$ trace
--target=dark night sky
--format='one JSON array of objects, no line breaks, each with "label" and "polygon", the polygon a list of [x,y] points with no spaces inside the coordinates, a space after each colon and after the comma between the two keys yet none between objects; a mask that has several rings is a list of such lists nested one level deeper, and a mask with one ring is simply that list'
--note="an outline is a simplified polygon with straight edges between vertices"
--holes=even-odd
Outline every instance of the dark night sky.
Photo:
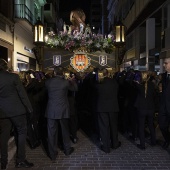
[{"label": "dark night sky", "polygon": [[70,20],[69,19],[70,12],[75,9],[80,8],[85,12],[86,18],[86,23],[89,23],[90,7],[90,0],[60,0],[60,17],[64,19],[65,19],[62,14],[63,13],[67,13],[67,16],[66,17],[69,17],[66,19]]}]

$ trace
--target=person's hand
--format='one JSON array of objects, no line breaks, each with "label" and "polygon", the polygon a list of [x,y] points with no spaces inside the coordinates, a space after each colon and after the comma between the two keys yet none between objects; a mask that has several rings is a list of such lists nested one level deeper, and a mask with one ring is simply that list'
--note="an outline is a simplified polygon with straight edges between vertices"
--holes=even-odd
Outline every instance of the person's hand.
[{"label": "person's hand", "polygon": [[74,81],[75,80],[75,76],[73,75],[72,77],[68,77],[69,82],[70,81]]},{"label": "person's hand", "polygon": [[140,84],[139,81],[134,81],[135,83]]}]

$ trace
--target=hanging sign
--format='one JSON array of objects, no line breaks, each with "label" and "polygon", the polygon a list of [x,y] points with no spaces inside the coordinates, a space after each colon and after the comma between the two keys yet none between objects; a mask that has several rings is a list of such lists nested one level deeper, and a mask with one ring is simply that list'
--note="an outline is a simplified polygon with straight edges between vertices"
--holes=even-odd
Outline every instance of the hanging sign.
[{"label": "hanging sign", "polygon": [[54,55],[53,58],[53,64],[57,66],[61,65],[61,55]]},{"label": "hanging sign", "polygon": [[99,58],[99,63],[102,67],[103,66],[107,65],[107,56],[105,55],[100,55]]},{"label": "hanging sign", "polygon": [[84,70],[85,70],[89,67],[90,63],[90,60],[92,60],[88,57],[87,57],[86,53],[78,52],[79,53],[75,53],[73,57],[70,58],[70,65],[78,72],[84,72]]}]

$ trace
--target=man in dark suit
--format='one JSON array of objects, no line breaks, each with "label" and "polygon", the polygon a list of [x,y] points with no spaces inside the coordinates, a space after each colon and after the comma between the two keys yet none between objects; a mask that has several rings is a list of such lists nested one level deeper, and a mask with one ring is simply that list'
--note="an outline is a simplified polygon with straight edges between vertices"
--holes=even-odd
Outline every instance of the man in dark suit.
[{"label": "man in dark suit", "polygon": [[162,74],[162,92],[160,100],[160,109],[158,117],[159,123],[160,128],[163,136],[165,140],[165,141],[162,146],[164,149],[168,148],[168,147],[170,143],[170,133],[168,129],[169,129],[170,121],[170,76],[170,57],[164,60],[164,65],[166,72]]},{"label": "man in dark suit", "polygon": [[57,152],[58,132],[58,127],[60,123],[61,128],[65,155],[70,155],[74,150],[74,149],[71,145],[69,130],[68,124],[68,120],[70,116],[70,114],[68,98],[67,93],[68,95],[68,90],[74,91],[77,90],[77,85],[75,81],[69,77],[67,80],[63,78],[64,73],[64,69],[59,66],[54,68],[54,77],[50,79],[47,80],[45,84],[48,92],[48,101],[45,115],[47,119],[48,139],[48,141],[49,155],[52,161],[56,161]]},{"label": "man in dark suit", "polygon": [[[115,79],[109,78],[108,75],[108,70],[106,69],[103,70],[103,74],[104,78],[103,78],[100,83],[96,84],[96,111],[98,115],[99,127],[100,136],[102,141],[102,145],[101,148],[105,153],[109,153],[110,151],[110,147],[114,149],[117,149],[121,144],[118,140],[118,112],[119,110],[117,94],[118,96],[118,85]],[[111,140],[111,144],[110,142]]]},{"label": "man in dark suit", "polygon": [[8,69],[6,60],[0,59],[0,137],[1,159],[1,169],[6,169],[6,168],[8,161],[8,141],[10,137],[10,132],[12,125],[13,125],[17,135],[16,137],[17,145],[17,153],[16,168],[28,168],[33,166],[33,163],[29,163],[26,159],[25,150],[26,138],[27,134],[26,113],[31,114],[33,111],[32,107],[28,98],[25,90],[22,84],[18,75],[17,74],[8,72],[7,69]]}]

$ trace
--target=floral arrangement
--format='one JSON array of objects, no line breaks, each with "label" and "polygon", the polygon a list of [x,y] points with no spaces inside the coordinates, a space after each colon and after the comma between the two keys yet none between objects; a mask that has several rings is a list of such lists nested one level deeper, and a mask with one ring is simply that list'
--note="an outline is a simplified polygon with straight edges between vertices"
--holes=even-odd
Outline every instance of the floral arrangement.
[{"label": "floral arrangement", "polygon": [[56,34],[53,32],[49,32],[45,39],[45,42],[47,46],[58,48],[62,48],[66,50],[73,51],[77,50],[82,49],[82,48],[86,50],[86,52],[105,51],[106,53],[110,53],[113,52],[114,48],[114,36],[110,34],[108,36],[104,36],[101,34],[88,33],[84,32],[79,32],[76,30],[71,33],[66,32],[68,31],[62,31],[58,33],[60,34]]}]

